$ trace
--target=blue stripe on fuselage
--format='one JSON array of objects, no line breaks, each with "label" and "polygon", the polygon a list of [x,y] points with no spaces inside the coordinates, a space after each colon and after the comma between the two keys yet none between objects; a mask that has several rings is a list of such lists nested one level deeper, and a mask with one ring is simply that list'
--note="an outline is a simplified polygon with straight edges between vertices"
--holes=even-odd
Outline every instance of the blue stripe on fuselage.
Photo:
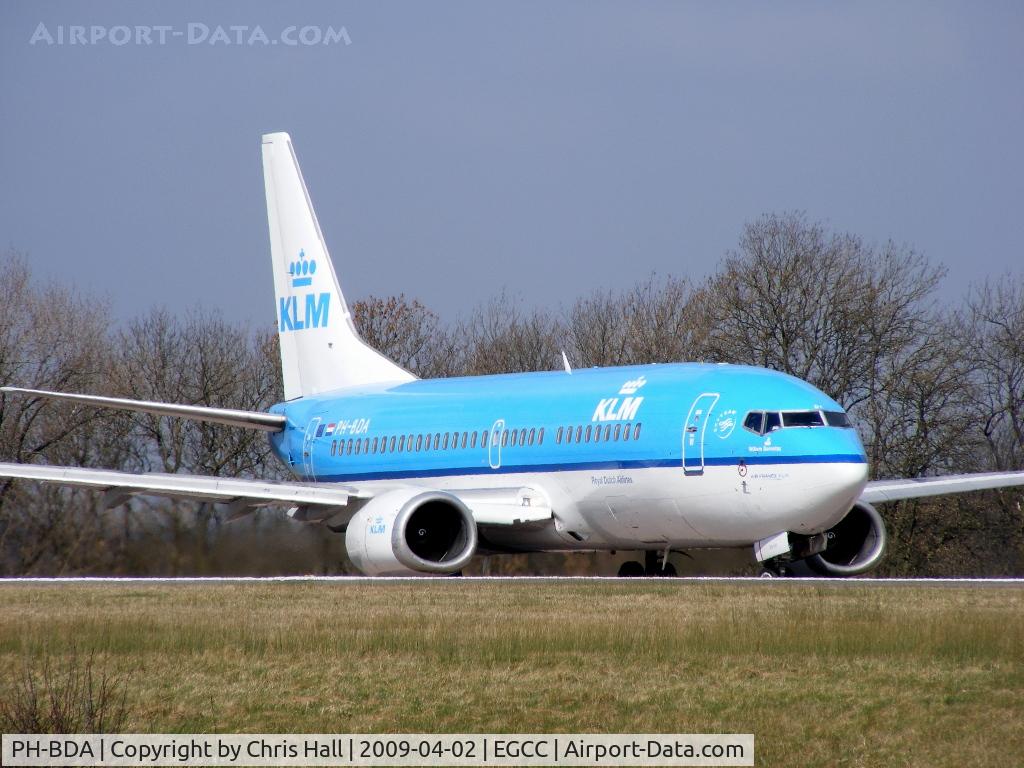
[{"label": "blue stripe on fuselage", "polygon": [[[556,464],[504,465],[498,468],[482,467],[455,467],[432,470],[422,470],[418,469],[357,473],[324,476],[317,473],[316,480],[323,482],[349,482],[363,480],[377,480],[504,474],[569,472],[574,471],[643,469],[656,468],[682,468],[678,460],[650,460],[587,462]],[[857,454],[823,455],[780,457],[753,457],[745,462],[746,466],[809,464],[866,464],[865,456]],[[736,458],[705,460],[705,466],[731,466],[738,463]]]}]

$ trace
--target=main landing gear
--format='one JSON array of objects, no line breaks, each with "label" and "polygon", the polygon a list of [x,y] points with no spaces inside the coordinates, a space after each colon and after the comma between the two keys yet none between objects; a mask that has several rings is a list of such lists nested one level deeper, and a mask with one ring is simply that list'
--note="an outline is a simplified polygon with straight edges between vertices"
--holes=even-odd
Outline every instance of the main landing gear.
[{"label": "main landing gear", "polygon": [[673,577],[677,575],[676,567],[667,560],[667,552],[651,551],[646,551],[643,565],[637,561],[627,561],[622,564],[618,572],[618,577]]}]

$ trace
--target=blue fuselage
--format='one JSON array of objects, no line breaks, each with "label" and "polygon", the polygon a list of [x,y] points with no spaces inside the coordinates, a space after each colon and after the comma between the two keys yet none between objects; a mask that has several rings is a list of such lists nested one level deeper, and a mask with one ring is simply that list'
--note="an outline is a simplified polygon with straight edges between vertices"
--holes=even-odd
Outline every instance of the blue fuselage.
[{"label": "blue fuselage", "polygon": [[805,382],[785,374],[754,367],[699,364],[666,364],[640,366],[413,381],[388,388],[330,393],[275,406],[271,411],[287,415],[288,429],[271,437],[274,453],[301,479],[323,482],[481,476],[501,474],[678,467],[693,472],[716,466],[867,463],[856,430],[831,426],[785,427],[760,434],[743,425],[751,412],[843,412],[835,401]]}]

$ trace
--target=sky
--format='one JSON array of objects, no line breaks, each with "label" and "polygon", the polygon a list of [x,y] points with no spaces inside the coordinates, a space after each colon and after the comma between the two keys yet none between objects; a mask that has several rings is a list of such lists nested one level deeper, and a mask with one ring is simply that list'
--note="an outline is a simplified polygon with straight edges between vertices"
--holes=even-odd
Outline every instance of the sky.
[{"label": "sky", "polygon": [[[504,291],[531,307],[559,308],[592,291],[625,288],[653,273],[702,278],[739,239],[743,225],[768,212],[799,210],[833,229],[911,246],[949,270],[939,296],[955,302],[969,285],[1024,269],[1024,3],[740,2],[411,2],[317,3],[5,2],[0,5],[0,248],[26,254],[36,273],[108,300],[117,319],[126,320],[158,304],[175,310],[218,309],[229,319],[258,325],[275,323],[260,151],[261,133],[289,131],[346,297],[406,293],[452,320]],[[71,25],[83,26],[86,44],[67,41]],[[134,27],[151,27],[148,45]]]}]

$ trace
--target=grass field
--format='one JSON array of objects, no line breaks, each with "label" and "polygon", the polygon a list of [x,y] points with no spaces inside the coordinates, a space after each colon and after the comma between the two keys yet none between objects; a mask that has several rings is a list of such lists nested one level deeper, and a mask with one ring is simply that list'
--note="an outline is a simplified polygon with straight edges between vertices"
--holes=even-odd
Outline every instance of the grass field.
[{"label": "grass field", "polygon": [[227,732],[754,732],[758,765],[843,766],[1024,766],[1024,590],[1013,587],[832,586],[785,583],[697,583],[666,580],[479,582],[451,579],[414,582],[175,584],[0,584],[0,695],[7,695],[24,668],[38,669],[45,655],[54,660],[95,652],[105,668],[130,671],[128,731]]}]

